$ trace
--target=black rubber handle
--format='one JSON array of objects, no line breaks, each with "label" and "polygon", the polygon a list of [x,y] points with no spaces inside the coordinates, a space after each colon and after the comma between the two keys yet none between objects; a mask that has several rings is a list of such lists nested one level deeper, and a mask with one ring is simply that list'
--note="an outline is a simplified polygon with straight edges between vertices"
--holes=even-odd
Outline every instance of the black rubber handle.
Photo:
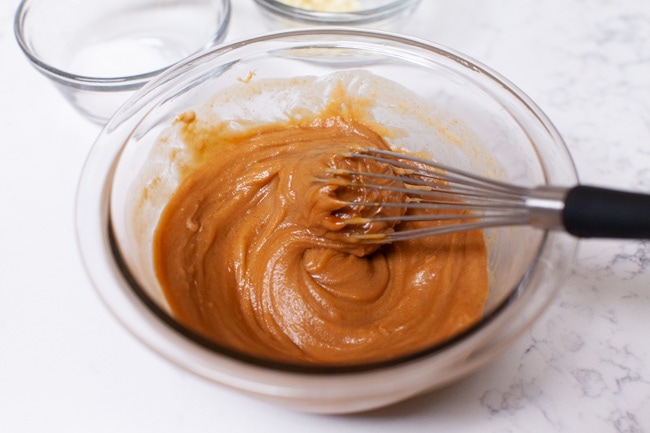
[{"label": "black rubber handle", "polygon": [[578,237],[617,238],[624,239],[650,239],[650,195],[620,191],[589,186],[576,186],[568,191],[562,217],[566,231]]}]

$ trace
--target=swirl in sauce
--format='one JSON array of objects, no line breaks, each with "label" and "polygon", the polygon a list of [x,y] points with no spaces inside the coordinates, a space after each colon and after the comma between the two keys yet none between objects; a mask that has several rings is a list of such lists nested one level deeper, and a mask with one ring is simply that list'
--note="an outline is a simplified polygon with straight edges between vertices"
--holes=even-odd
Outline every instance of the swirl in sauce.
[{"label": "swirl in sauce", "polygon": [[[345,365],[387,360],[421,350],[458,333],[480,319],[488,291],[487,261],[483,234],[479,231],[457,233],[379,246],[358,244],[349,236],[351,230],[378,232],[402,229],[404,225],[375,224],[354,229],[339,223],[341,214],[348,212],[405,212],[402,208],[371,210],[342,208],[338,198],[355,198],[368,192],[315,182],[328,169],[353,163],[339,155],[355,147],[390,148],[372,128],[340,116],[331,116],[296,125],[271,125],[240,133],[225,133],[223,128],[201,129],[192,115],[181,117],[184,141],[194,149],[197,157],[161,216],[154,240],[154,258],[158,278],[176,319],[190,329],[226,347],[265,359],[309,365]],[[386,170],[369,162],[365,170]],[[378,196],[370,199],[401,199]]]}]

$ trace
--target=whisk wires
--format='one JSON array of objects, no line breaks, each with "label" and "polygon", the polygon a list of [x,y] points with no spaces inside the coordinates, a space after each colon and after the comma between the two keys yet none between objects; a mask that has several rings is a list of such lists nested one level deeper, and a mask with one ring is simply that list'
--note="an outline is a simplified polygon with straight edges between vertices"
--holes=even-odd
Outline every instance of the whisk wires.
[{"label": "whisk wires", "polygon": [[361,169],[334,168],[328,171],[328,176],[319,181],[350,187],[399,193],[403,199],[397,202],[371,201],[342,201],[343,205],[353,208],[372,207],[378,208],[397,207],[406,209],[405,215],[376,216],[368,217],[359,216],[346,219],[344,224],[362,226],[377,222],[397,222],[401,223],[413,221],[431,223],[413,228],[382,233],[357,233],[353,236],[363,241],[383,243],[441,234],[499,226],[527,224],[531,222],[530,197],[535,195],[533,190],[482,177],[419,157],[387,150],[375,149],[361,149],[346,153],[341,156],[354,160],[374,162],[392,168],[387,172],[377,172]]}]

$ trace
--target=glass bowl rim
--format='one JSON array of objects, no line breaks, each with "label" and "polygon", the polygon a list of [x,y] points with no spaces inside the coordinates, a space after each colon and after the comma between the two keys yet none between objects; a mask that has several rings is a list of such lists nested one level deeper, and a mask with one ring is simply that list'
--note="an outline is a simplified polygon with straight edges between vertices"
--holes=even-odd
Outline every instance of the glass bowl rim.
[{"label": "glass bowl rim", "polygon": [[333,25],[364,25],[390,18],[401,11],[415,6],[423,0],[394,0],[381,6],[364,9],[358,11],[344,12],[328,12],[316,11],[289,5],[278,0],[254,0],[259,7],[270,13],[292,20],[310,24]]},{"label": "glass bowl rim", "polygon": [[[155,70],[137,74],[111,77],[97,77],[72,73],[56,67],[43,60],[31,47],[27,40],[25,32],[25,22],[33,0],[21,0],[14,16],[13,24],[14,36],[22,52],[37,69],[55,81],[81,89],[94,90],[133,90],[138,88],[173,65],[171,64]],[[225,39],[231,18],[232,9],[230,0],[219,0],[223,10],[223,18],[218,24],[217,30],[213,36],[205,42],[202,48],[190,55],[194,55],[210,46],[216,45]]]}]

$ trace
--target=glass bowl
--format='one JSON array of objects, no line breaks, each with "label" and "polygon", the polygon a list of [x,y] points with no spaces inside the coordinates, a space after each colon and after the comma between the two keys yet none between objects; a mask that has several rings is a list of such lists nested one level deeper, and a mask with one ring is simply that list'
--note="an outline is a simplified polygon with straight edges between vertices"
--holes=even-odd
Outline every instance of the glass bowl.
[{"label": "glass bowl", "polygon": [[54,83],[68,101],[87,118],[98,123],[104,123],[133,92],[164,69],[190,55],[219,43],[225,38],[230,18],[230,0],[116,0],[112,1],[92,0],[83,1],[71,0],[23,0],[17,10],[14,23],[15,36],[21,49],[34,67]]},{"label": "glass bowl", "polygon": [[312,26],[351,26],[393,31],[399,30],[416,9],[421,0],[255,0],[263,14],[269,28],[275,30]]},{"label": "glass bowl", "polygon": [[534,102],[497,73],[463,55],[434,44],[373,31],[322,28],[282,32],[237,42],[196,56],[162,73],[137,93],[107,123],[92,148],[80,179],[76,211],[76,227],[81,256],[95,287],[111,311],[138,339],[168,360],[200,376],[255,397],[300,410],[324,413],[348,413],[381,407],[452,382],[481,367],[504,350],[542,312],[564,280],[575,256],[577,241],[567,234],[516,226],[485,231],[490,279],[490,291],[482,319],[468,330],[434,346],[389,361],[332,366],[306,366],[254,358],[203,339],[174,320],[154,273],[152,258],[152,238],[156,223],[178,180],[172,161],[183,148],[163,138],[178,115],[203,107],[222,120],[282,119],[292,107],[313,111],[332,77],[342,80],[365,101],[373,100],[377,122],[409,132],[392,138],[394,144],[416,152],[431,151],[440,162],[525,186],[546,185],[570,186],[578,183],[574,166],[560,135]]}]

